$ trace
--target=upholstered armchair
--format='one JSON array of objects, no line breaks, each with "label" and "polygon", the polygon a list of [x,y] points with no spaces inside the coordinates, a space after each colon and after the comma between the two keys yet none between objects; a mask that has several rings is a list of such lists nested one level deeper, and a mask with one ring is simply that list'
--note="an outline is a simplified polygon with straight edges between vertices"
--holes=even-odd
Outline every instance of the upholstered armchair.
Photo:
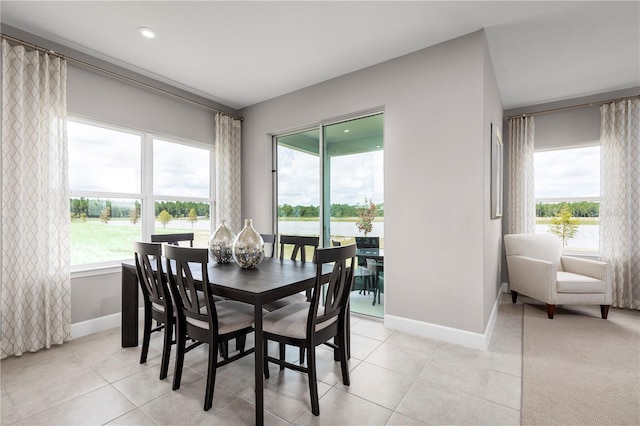
[{"label": "upholstered armchair", "polygon": [[509,234],[504,236],[504,242],[512,300],[515,304],[519,293],[546,303],[548,318],[553,319],[556,305],[563,304],[600,304],[602,318],[606,320],[611,300],[611,287],[610,264],[603,262],[561,255],[561,243],[557,236],[549,234]]}]

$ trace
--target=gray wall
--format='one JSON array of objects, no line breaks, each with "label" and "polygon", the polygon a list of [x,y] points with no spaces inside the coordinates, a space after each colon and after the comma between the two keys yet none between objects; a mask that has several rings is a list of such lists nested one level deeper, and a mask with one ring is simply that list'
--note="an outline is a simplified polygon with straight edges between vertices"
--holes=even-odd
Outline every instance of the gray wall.
[{"label": "gray wall", "polygon": [[269,230],[272,223],[272,190],[271,181],[272,135],[365,111],[384,108],[385,173],[385,315],[479,333],[483,333],[498,290],[501,220],[489,220],[489,127],[491,122],[502,123],[502,109],[484,33],[481,31],[243,109],[243,216],[253,219],[257,229]]}]

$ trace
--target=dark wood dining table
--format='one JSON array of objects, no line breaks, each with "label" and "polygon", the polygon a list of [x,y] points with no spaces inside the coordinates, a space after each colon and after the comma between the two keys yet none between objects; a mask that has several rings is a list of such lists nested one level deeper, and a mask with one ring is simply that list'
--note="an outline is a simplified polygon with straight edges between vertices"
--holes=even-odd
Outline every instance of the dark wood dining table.
[{"label": "dark wood dining table", "polygon": [[[255,323],[255,425],[262,425],[264,421],[264,405],[263,396],[264,374],[263,356],[264,356],[262,320],[262,309],[265,304],[293,294],[305,291],[314,285],[316,273],[316,265],[310,262],[304,263],[296,261],[266,258],[254,269],[242,269],[234,263],[224,264],[210,262],[208,266],[209,284],[214,294],[230,299],[254,305]],[[122,347],[138,346],[138,283],[134,261],[122,262]],[[322,272],[324,278],[331,274],[331,266],[325,265]],[[202,278],[195,274],[200,272],[194,270],[194,279]]]}]

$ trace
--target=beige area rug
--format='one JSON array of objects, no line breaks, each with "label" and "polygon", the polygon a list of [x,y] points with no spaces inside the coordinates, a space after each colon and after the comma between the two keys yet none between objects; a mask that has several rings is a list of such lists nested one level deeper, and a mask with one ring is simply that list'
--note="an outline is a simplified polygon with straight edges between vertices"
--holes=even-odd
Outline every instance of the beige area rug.
[{"label": "beige area rug", "polygon": [[599,306],[576,306],[558,307],[553,320],[548,320],[545,305],[525,305],[523,323],[522,399],[521,420],[524,425],[640,425],[640,311],[615,309],[611,308],[607,320],[601,319]]}]

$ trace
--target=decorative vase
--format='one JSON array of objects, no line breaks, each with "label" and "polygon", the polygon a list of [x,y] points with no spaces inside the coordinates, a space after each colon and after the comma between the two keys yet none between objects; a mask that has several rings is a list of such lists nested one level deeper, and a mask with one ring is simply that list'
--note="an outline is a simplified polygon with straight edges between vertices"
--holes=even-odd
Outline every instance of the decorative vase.
[{"label": "decorative vase", "polygon": [[238,234],[233,243],[232,250],[233,259],[241,268],[253,268],[261,262],[264,258],[264,242],[260,234],[253,228],[251,219],[245,219],[245,225],[242,231]]},{"label": "decorative vase", "polygon": [[221,220],[219,225],[212,235],[209,241],[209,252],[211,256],[217,263],[226,264],[231,262],[232,256],[232,246],[235,239],[235,234],[225,225],[225,220]]}]

